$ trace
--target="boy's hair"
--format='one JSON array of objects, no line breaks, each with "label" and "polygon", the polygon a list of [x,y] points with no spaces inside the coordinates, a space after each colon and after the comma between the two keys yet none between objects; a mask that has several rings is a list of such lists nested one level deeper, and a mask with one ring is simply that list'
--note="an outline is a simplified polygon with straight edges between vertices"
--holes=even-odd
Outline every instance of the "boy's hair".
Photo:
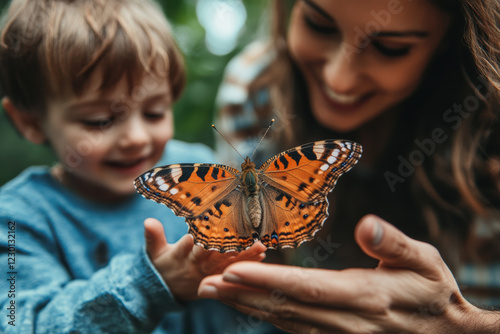
[{"label": "boy's hair", "polygon": [[125,75],[131,90],[137,75],[148,73],[169,81],[172,91],[172,99],[177,99],[182,91],[185,81],[185,75],[183,59],[174,40],[170,27],[160,7],[151,0],[13,0],[1,22],[2,31],[0,41],[0,97],[8,96],[16,107],[28,112],[45,113],[46,98],[63,92],[69,85],[75,94],[81,94],[89,77],[98,66],[102,73],[102,80],[100,89],[104,91],[112,87]]}]

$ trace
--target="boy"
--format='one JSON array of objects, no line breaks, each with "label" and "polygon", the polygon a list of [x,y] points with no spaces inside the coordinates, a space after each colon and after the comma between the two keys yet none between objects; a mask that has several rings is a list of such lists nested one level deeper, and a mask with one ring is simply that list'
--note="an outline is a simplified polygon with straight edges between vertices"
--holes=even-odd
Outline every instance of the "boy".
[{"label": "boy", "polygon": [[[149,0],[13,0],[3,22],[0,52],[0,89],[4,108],[15,126],[24,137],[36,144],[48,144],[53,150],[59,162],[51,168],[31,167],[0,189],[0,250],[2,263],[8,266],[8,280],[2,279],[0,305],[8,317],[2,316],[0,330],[9,332],[66,333],[189,332],[224,333],[243,320],[216,302],[196,301],[198,284],[203,277],[220,271],[231,262],[242,260],[262,260],[264,248],[259,244],[237,255],[206,252],[194,246],[191,236],[184,236],[187,226],[167,208],[136,195],[133,185],[134,178],[157,164],[188,162],[208,162],[213,159],[210,151],[202,146],[173,141],[172,104],[180,95],[184,82],[184,68],[167,23],[159,8]],[[166,223],[166,235],[158,219]],[[144,220],[145,245],[142,237]]]}]

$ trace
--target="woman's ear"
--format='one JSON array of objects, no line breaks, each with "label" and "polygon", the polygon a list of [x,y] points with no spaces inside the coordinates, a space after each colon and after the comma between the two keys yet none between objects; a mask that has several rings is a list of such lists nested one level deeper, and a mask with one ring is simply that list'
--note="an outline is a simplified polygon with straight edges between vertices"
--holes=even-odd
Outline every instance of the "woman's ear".
[{"label": "woman's ear", "polygon": [[42,144],[46,142],[46,138],[41,128],[41,121],[39,116],[25,111],[20,109],[16,107],[8,97],[4,97],[2,100],[2,105],[6,112],[8,117],[23,137],[35,144]]}]

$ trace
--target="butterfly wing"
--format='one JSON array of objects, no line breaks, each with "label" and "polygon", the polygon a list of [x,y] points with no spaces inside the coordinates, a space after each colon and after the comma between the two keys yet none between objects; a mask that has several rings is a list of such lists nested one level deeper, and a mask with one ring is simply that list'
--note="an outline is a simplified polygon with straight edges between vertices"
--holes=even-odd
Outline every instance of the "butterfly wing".
[{"label": "butterfly wing", "polygon": [[193,217],[198,216],[219,199],[230,193],[238,184],[239,176],[238,178],[239,171],[233,168],[224,165],[202,164],[173,164],[152,169],[138,177],[134,182],[137,191],[146,198],[168,206],[177,216],[186,217]]},{"label": "butterfly wing", "polygon": [[275,156],[262,165],[259,169],[262,173],[259,177],[267,183],[287,193],[292,194],[296,198],[304,202],[313,202],[322,200],[328,193],[332,191],[339,177],[343,174],[348,171],[358,162],[362,152],[362,146],[354,142],[345,140],[325,140],[306,144],[287,150]]},{"label": "butterfly wing", "polygon": [[146,198],[168,206],[176,215],[185,217],[189,227],[188,233],[192,235],[195,243],[209,250],[216,250],[221,252],[232,251],[241,251],[251,246],[258,235],[243,222],[243,212],[244,204],[243,195],[239,186],[239,171],[228,166],[207,164],[175,164],[155,168],[139,176],[134,182],[137,191]]},{"label": "butterfly wing", "polygon": [[328,215],[328,203],[327,196],[333,189],[339,177],[353,167],[361,157],[362,149],[361,145],[347,140],[325,140],[302,145],[283,152],[270,159],[259,168],[259,178],[263,182],[261,186],[262,201],[265,205],[263,224],[260,236],[266,246],[276,248],[296,247],[305,241],[312,239],[314,235],[322,226]]},{"label": "butterfly wing", "polygon": [[283,191],[266,184],[261,190],[263,207],[263,221],[260,233],[261,242],[267,247],[273,249],[297,247],[304,242],[312,239],[315,233],[321,228],[324,221],[328,215],[327,211],[328,205],[328,201],[316,202],[303,202]]},{"label": "butterfly wing", "polygon": [[241,190],[241,187],[237,187],[227,195],[216,202],[199,216],[185,219],[189,225],[189,232],[194,238],[196,243],[208,250],[216,250],[223,253],[230,251],[241,251],[251,246],[259,237],[251,225],[244,221],[244,214],[245,198]]}]

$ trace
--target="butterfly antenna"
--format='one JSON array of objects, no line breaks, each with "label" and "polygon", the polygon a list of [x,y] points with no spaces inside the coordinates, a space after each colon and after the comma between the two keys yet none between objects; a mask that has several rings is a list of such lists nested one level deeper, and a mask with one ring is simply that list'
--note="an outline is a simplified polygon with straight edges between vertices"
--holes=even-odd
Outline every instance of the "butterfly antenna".
[{"label": "butterfly antenna", "polygon": [[263,140],[266,136],[268,132],[271,128],[275,121],[275,119],[271,119],[271,121],[268,127],[263,135],[260,140],[258,144],[255,148],[251,156],[252,159],[253,157]]},{"label": "butterfly antenna", "polygon": [[239,152],[230,142],[215,126],[216,125],[212,124],[212,128],[229,144],[242,159],[245,160],[243,157]]}]

